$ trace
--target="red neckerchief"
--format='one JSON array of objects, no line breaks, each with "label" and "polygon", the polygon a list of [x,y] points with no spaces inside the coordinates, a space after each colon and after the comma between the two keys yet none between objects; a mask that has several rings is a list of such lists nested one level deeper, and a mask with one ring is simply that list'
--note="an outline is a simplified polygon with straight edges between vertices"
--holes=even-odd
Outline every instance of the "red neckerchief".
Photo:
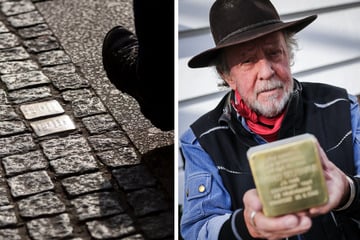
[{"label": "red neckerchief", "polygon": [[232,105],[238,113],[240,115],[245,118],[247,124],[252,131],[261,136],[269,142],[277,140],[277,135],[284,117],[284,112],[277,116],[272,118],[268,118],[257,114],[245,104],[237,90],[235,94],[236,101],[231,101]]}]

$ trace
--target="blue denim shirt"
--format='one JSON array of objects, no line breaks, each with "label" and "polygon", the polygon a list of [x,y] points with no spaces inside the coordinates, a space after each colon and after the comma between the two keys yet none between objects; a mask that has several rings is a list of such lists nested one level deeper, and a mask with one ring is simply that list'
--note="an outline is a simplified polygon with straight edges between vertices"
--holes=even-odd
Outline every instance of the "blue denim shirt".
[{"label": "blue denim shirt", "polygon": [[[217,169],[209,155],[203,150],[190,127],[180,138],[180,144],[185,160],[185,188],[183,212],[180,229],[184,239],[218,239],[219,232],[223,224],[232,215],[230,196],[223,184]],[[351,108],[351,115],[353,136],[354,148],[354,156],[357,175],[360,175],[360,112],[356,96],[349,95],[352,101]],[[255,134],[255,139],[261,144],[265,143],[265,139]],[[242,121],[243,126],[250,131],[243,119]],[[241,240],[240,236],[237,237]]]}]

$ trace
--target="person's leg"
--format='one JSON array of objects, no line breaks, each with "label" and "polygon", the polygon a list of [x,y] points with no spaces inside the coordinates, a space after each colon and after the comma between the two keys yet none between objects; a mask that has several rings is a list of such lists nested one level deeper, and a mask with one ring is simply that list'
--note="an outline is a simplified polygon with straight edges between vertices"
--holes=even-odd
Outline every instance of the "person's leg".
[{"label": "person's leg", "polygon": [[161,2],[155,1],[134,0],[133,6],[136,36],[133,33],[121,26],[117,26],[108,32],[104,39],[103,46],[103,65],[109,79],[118,89],[131,95],[138,101],[142,113],[148,119],[157,127],[165,131],[174,129],[174,20],[174,2],[170,0],[166,0]]},{"label": "person's leg", "polygon": [[139,44],[139,54],[137,68],[137,73],[141,86],[141,91],[143,98],[147,104],[143,107],[144,114],[151,118],[154,124],[161,125],[163,129],[170,130],[174,128],[174,80],[174,12],[174,1],[170,0],[158,1],[133,0],[135,29]]}]

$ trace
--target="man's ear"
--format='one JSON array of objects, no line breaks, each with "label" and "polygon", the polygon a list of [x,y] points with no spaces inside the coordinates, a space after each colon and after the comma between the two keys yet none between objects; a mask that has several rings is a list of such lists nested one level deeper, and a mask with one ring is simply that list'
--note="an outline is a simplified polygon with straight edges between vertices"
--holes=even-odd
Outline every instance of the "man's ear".
[{"label": "man's ear", "polygon": [[234,80],[231,78],[229,74],[224,72],[224,71],[219,70],[221,69],[216,68],[217,71],[222,80],[223,80],[228,84],[230,88],[234,90],[236,89],[236,85]]},{"label": "man's ear", "polygon": [[236,84],[235,80],[228,74],[222,73],[220,74],[223,80],[228,84],[231,89],[235,90],[236,88]]}]

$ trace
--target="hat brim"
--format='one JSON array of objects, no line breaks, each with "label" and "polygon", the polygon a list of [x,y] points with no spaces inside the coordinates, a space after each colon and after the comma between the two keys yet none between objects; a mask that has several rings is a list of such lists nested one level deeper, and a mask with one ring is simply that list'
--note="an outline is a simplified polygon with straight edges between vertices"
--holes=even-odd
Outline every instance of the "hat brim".
[{"label": "hat brim", "polygon": [[291,32],[296,33],[303,29],[311,23],[317,18],[317,15],[313,15],[302,19],[288,22],[280,22],[263,26],[262,27],[247,31],[240,34],[235,35],[213,48],[207,50],[195,56],[189,60],[188,65],[191,68],[197,68],[206,67],[214,65],[214,60],[218,54],[220,49],[234,45],[246,42],[263,36],[280,30],[285,30]]}]

